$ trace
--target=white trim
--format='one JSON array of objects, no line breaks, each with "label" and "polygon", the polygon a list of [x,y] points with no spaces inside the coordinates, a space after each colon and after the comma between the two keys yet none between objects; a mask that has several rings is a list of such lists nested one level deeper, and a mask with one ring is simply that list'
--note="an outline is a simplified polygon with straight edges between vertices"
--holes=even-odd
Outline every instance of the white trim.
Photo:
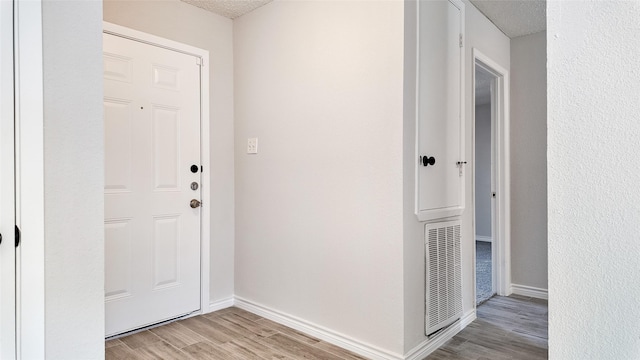
[{"label": "white trim", "polygon": [[370,344],[364,343],[357,340],[305,320],[267,307],[236,296],[235,299],[235,306],[268,319],[289,327],[332,344],[351,351],[370,359],[379,360],[403,360],[404,358],[401,354],[393,353],[384,350]]},{"label": "white trim", "polygon": [[210,251],[211,241],[210,237],[211,221],[211,195],[210,186],[211,182],[210,145],[210,136],[209,125],[210,121],[209,92],[209,52],[205,50],[150,34],[107,22],[103,22],[103,32],[109,34],[191,55],[201,58],[200,88],[201,104],[201,164],[203,168],[201,183],[202,187],[201,218],[201,282],[200,313],[206,313],[210,311]]},{"label": "white trim", "polygon": [[205,60],[204,65],[208,64],[209,51],[171,40],[154,35],[115,24],[103,21],[103,32],[109,34],[121,37],[155,46],[199,57]]},{"label": "white trim", "polygon": [[[496,120],[492,135],[495,139],[495,187],[496,197],[493,201],[495,208],[493,230],[494,238],[493,245],[495,270],[493,283],[496,293],[501,296],[507,296],[511,294],[510,217],[510,133],[509,92],[509,71],[504,68],[490,58],[480,52],[477,48],[472,48],[473,66],[472,89],[475,89],[475,65],[479,65],[486,70],[496,76],[494,97]],[[473,122],[472,120],[472,152],[475,159],[475,95],[472,99]],[[473,213],[473,219],[474,234],[476,229],[475,218],[475,193],[471,209]],[[476,170],[474,161],[473,168],[473,184],[475,184],[475,178]],[[474,260],[475,258],[475,246],[474,248]]]},{"label": "white trim", "polygon": [[424,341],[405,354],[404,360],[418,360],[423,359],[436,350],[477,318],[475,309],[472,309],[463,315],[461,319],[454,323],[435,337]]},{"label": "white trim", "polygon": [[224,309],[231,307],[235,305],[235,301],[233,297],[223,299],[212,302],[209,304],[209,308],[207,312],[212,312]]},{"label": "white trim", "polygon": [[511,284],[511,292],[518,295],[541,299],[548,300],[548,289],[546,289],[517,284]]},{"label": "white trim", "polygon": [[17,338],[16,325],[16,253],[14,244],[14,227],[16,223],[15,172],[15,141],[14,74],[14,5],[14,1],[0,1],[0,232],[3,238],[0,247],[0,358],[7,359],[16,358],[16,342]]},{"label": "white trim", "polygon": [[22,231],[23,240],[17,252],[17,351],[17,358],[33,359],[45,358],[45,285],[44,198],[44,133],[43,74],[42,1],[17,0],[16,17],[16,170],[16,222]]},{"label": "white trim", "polygon": [[476,235],[475,237],[476,241],[487,242],[491,242],[493,241],[492,237],[488,236],[486,236]]}]

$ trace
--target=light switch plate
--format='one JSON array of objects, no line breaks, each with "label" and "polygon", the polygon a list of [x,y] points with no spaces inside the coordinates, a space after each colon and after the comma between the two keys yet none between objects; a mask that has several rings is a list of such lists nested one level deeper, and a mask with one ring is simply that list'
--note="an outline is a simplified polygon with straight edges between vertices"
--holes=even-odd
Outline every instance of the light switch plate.
[{"label": "light switch plate", "polygon": [[256,138],[248,138],[247,147],[247,153],[250,154],[257,154],[258,152],[258,139]]}]

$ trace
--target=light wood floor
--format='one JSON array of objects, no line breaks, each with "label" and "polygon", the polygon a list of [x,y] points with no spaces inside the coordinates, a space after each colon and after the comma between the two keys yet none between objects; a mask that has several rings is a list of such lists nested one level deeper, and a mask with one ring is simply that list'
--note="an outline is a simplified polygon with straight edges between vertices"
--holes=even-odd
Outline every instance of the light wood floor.
[{"label": "light wood floor", "polygon": [[[106,342],[106,360],[125,359],[129,360],[148,359],[281,359],[285,360],[300,359],[314,359],[343,360],[366,359],[355,354],[238,308],[231,308],[179,321]],[[547,305],[545,301],[516,296],[506,297],[494,297],[478,308],[478,319],[426,359],[431,360],[528,360],[547,359],[548,348],[547,321]]]},{"label": "light wood floor", "polygon": [[535,360],[548,358],[548,308],[547,301],[513,295],[509,297],[494,297],[477,308],[478,319],[469,325],[443,346],[425,359],[432,360]]},{"label": "light wood floor", "polygon": [[106,360],[124,359],[128,360],[149,359],[190,359],[280,359],[287,360],[300,359],[357,360],[366,359],[348,351],[237,308],[229,308],[223,310],[182,320],[124,337],[106,341]]}]

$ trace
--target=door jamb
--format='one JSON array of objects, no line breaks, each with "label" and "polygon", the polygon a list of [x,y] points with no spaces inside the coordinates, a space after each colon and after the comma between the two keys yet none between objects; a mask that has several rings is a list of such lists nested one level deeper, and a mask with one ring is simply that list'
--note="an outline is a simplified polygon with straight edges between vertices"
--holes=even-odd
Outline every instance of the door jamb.
[{"label": "door jamb", "polygon": [[29,241],[22,241],[16,251],[16,355],[18,359],[45,358],[45,256],[44,215],[44,129],[43,68],[42,1],[15,0],[14,32],[15,68],[15,141],[16,171],[15,175],[16,207],[16,223],[22,231],[21,237]]},{"label": "door jamb", "polygon": [[[496,76],[495,83],[495,91],[492,100],[495,110],[495,124],[492,135],[495,140],[495,180],[494,180],[496,197],[493,203],[495,207],[495,215],[493,221],[493,234],[494,238],[492,243],[496,250],[497,258],[492,262],[497,265],[493,272],[496,293],[501,296],[507,296],[512,293],[511,284],[510,228],[510,153],[509,142],[510,138],[509,97],[509,71],[487,56],[480,52],[477,48],[472,48],[473,65],[472,88],[475,94],[475,64],[479,66]],[[475,158],[475,95],[472,100],[472,135],[473,141],[472,148],[473,158]],[[474,235],[476,230],[475,215],[475,192],[474,192],[472,208]],[[475,184],[476,170],[474,161],[473,166],[473,184]],[[475,258],[475,245],[474,248],[474,260]]]},{"label": "door jamb", "polygon": [[211,210],[210,202],[211,196],[210,183],[211,185],[210,146],[209,115],[209,52],[205,50],[125,27],[104,21],[103,26],[103,32],[109,34],[167,49],[195,56],[200,59],[200,97],[201,111],[200,124],[201,136],[200,140],[201,145],[202,185],[201,222],[200,236],[201,242],[201,260],[200,310],[198,313],[202,314],[210,311],[210,247],[211,241],[210,236],[211,222],[210,218]]},{"label": "door jamb", "polygon": [[0,138],[0,230],[1,234],[0,255],[0,332],[2,336],[0,343],[0,358],[15,358],[17,337],[16,322],[16,249],[14,245],[14,227],[16,223],[15,190],[15,133],[14,70],[14,36],[15,30],[14,23],[15,1],[1,1],[0,6]]}]

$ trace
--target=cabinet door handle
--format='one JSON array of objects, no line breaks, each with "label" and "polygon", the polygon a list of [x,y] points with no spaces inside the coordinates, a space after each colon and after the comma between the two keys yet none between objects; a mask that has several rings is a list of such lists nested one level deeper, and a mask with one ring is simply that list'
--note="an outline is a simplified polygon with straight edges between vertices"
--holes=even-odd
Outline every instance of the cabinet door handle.
[{"label": "cabinet door handle", "polygon": [[434,165],[435,163],[435,158],[431,156],[432,157],[424,156],[422,158],[422,162],[423,166]]}]

